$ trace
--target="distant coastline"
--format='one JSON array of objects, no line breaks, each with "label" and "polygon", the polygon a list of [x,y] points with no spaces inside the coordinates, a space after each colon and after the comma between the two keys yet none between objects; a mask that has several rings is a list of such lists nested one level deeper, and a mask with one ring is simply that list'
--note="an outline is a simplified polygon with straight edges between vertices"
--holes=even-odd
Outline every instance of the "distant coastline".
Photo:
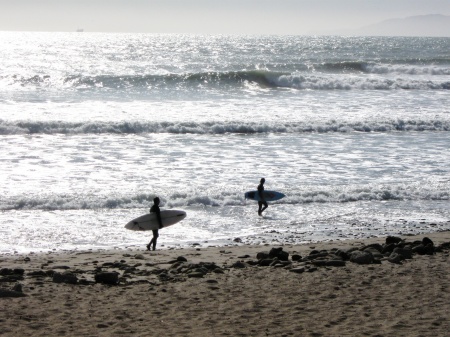
[{"label": "distant coastline", "polygon": [[328,31],[312,31],[311,34],[316,35],[338,35],[361,36],[408,36],[431,37],[450,37],[450,16],[438,14],[431,14],[427,15],[412,16],[403,18],[393,18],[369,25],[356,29],[351,29]]}]

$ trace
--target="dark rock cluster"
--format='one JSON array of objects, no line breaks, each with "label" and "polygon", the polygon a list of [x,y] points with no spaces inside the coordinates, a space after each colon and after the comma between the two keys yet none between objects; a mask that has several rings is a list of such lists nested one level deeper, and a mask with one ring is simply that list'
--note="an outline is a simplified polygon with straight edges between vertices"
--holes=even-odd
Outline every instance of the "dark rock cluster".
[{"label": "dark rock cluster", "polygon": [[[85,285],[102,284],[110,286],[129,285],[143,283],[158,285],[170,282],[181,282],[191,278],[203,278],[208,275],[221,274],[234,270],[248,268],[281,268],[294,273],[314,272],[320,268],[341,267],[349,263],[353,263],[363,265],[380,264],[385,261],[389,263],[401,264],[406,260],[411,259],[416,255],[431,255],[441,252],[448,252],[450,248],[450,242],[445,243],[435,246],[432,240],[426,237],[419,241],[408,242],[396,237],[387,237],[384,244],[370,244],[365,246],[346,249],[333,248],[329,250],[318,250],[312,249],[307,255],[303,256],[295,252],[291,255],[280,247],[257,253],[254,260],[249,255],[239,256],[237,260],[231,264],[225,263],[220,267],[214,262],[206,262],[192,263],[182,256],[170,261],[155,263],[128,263],[124,260],[104,263],[99,265],[97,261],[93,262],[95,268],[86,270],[73,269],[68,266],[54,266],[50,269],[46,269],[50,264],[42,265],[40,270],[34,270],[27,272],[21,268],[0,268],[0,284],[15,284],[7,290],[4,286],[0,287],[0,297],[17,297],[26,296],[22,291],[21,281],[28,279],[34,280],[34,284],[49,282],[77,285]],[[135,260],[145,260],[144,256],[140,254],[132,256],[125,253],[124,257],[131,257]],[[208,278],[209,283],[216,281]]]},{"label": "dark rock cluster", "polygon": [[377,264],[381,264],[384,260],[392,263],[401,264],[404,260],[412,259],[414,255],[432,255],[439,252],[448,251],[450,248],[450,242],[435,246],[432,240],[426,237],[420,241],[407,242],[401,238],[389,236],[384,244],[370,244],[365,246],[346,249],[333,248],[329,250],[311,250],[308,255],[304,256],[297,254],[292,254],[292,256],[281,248],[273,248],[269,251],[256,253],[257,260],[249,260],[245,261],[245,265],[252,266],[266,266],[278,268],[284,268],[296,273],[311,272],[316,270],[321,267],[340,267],[344,266],[349,262],[362,265]]}]

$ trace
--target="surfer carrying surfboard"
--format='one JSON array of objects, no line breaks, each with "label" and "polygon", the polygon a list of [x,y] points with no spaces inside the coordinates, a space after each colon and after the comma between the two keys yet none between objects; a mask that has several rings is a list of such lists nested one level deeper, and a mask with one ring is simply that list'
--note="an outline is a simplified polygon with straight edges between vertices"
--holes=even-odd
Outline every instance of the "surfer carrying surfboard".
[{"label": "surfer carrying surfboard", "polygon": [[260,183],[257,188],[258,193],[260,201],[258,201],[258,207],[259,205],[258,211],[258,215],[262,216],[262,213],[268,206],[267,202],[265,201],[264,194],[264,188],[265,178],[261,178]]},{"label": "surfer carrying surfboard", "polygon": [[[154,203],[150,209],[150,213],[156,213],[157,220],[158,220],[160,230],[163,227],[162,222],[159,205],[160,201],[159,197],[155,197],[153,201],[154,201]],[[153,236],[151,240],[147,246],[147,250],[150,250],[150,247],[152,247],[153,252],[156,248],[157,238],[158,240],[159,234],[158,229],[154,229],[153,231],[152,229]]]}]

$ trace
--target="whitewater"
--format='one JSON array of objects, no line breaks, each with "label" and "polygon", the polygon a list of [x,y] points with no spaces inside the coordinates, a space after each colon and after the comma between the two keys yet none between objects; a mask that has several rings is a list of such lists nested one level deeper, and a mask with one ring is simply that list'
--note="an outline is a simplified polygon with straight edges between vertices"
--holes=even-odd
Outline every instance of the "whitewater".
[{"label": "whitewater", "polygon": [[[424,233],[450,229],[450,38],[251,36],[219,36],[134,34],[0,32],[0,234],[0,252],[138,247],[144,249],[152,234],[124,230],[124,224],[148,211],[156,195],[162,200],[162,208],[184,209],[188,216],[177,225],[161,230],[159,248],[240,244],[282,244]],[[284,193],[287,197],[270,204],[263,218],[257,215],[257,203],[244,199],[244,192],[256,189],[261,176],[266,178],[266,188]]]}]

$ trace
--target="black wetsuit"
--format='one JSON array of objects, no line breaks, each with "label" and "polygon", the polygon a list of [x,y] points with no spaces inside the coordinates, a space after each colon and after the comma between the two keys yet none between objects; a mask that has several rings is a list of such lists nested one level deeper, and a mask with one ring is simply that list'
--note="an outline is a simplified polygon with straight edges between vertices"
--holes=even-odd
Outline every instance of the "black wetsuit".
[{"label": "black wetsuit", "polygon": [[[155,250],[156,248],[157,238],[159,237],[159,233],[157,228],[156,230],[152,230],[153,234],[153,237],[150,242],[147,246],[147,248],[149,251],[151,246],[152,246],[152,250]],[[150,209],[150,213],[156,213],[159,225],[159,228],[162,228],[162,221],[160,213],[160,209],[158,205],[154,204]]]},{"label": "black wetsuit", "polygon": [[[258,201],[258,205],[259,207],[258,212],[259,216],[268,206],[267,202],[264,199],[263,192],[264,194],[264,187],[262,183],[260,183],[257,188],[260,199],[263,199],[260,201]],[[263,207],[264,204],[264,209]]]}]

